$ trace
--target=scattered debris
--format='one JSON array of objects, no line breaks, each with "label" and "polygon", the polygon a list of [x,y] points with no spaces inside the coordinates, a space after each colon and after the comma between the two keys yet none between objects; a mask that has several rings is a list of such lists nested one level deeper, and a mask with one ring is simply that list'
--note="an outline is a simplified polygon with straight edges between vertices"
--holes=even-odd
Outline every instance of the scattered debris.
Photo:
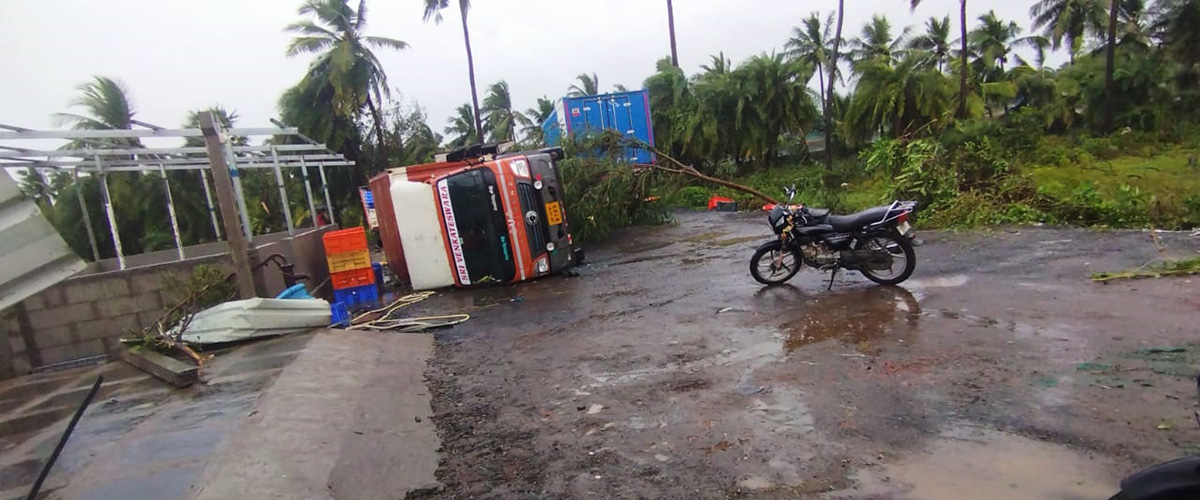
[{"label": "scattered debris", "polygon": [[1140,348],[1135,351],[1139,354],[1149,354],[1172,353],[1182,353],[1188,350],[1186,347],[1170,346],[1164,346],[1160,347]]},{"label": "scattered debris", "polygon": [[605,407],[599,404],[593,404],[588,408],[586,413],[590,415],[597,414],[601,412]]},{"label": "scattered debris", "polygon": [[1161,422],[1157,424],[1156,428],[1159,430],[1170,430],[1173,428],[1173,424],[1167,421],[1161,421]]}]

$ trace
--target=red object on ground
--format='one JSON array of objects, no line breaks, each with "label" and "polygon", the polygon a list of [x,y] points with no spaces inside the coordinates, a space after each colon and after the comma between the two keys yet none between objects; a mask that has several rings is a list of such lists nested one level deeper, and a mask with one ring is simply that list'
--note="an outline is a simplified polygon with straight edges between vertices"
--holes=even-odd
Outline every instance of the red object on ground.
[{"label": "red object on ground", "polygon": [[717,204],[722,202],[731,203],[735,201],[730,198],[726,197],[713,196],[710,199],[707,206],[709,211],[717,209]]},{"label": "red object on ground", "polygon": [[370,267],[365,268],[331,273],[330,276],[332,285],[335,290],[339,290],[369,285],[373,285],[375,282],[374,270]]},{"label": "red object on ground", "polygon": [[360,250],[367,250],[368,248],[365,230],[361,226],[342,230],[328,232],[323,235],[323,239],[326,255],[329,255]]}]

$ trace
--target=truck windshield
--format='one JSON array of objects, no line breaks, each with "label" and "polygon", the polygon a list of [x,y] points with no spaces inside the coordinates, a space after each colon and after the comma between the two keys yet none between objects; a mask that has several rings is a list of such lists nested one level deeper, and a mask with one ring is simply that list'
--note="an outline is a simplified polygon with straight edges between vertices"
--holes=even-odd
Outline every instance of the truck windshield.
[{"label": "truck windshield", "polygon": [[448,197],[453,210],[453,220],[447,220],[447,226],[454,224],[455,228],[448,227],[451,239],[456,232],[462,258],[452,250],[457,266],[464,263],[471,284],[479,284],[493,281],[508,282],[515,276],[515,268],[503,208],[503,204],[493,172],[486,168],[479,168],[450,176],[444,180],[448,192],[441,193],[442,197]]}]

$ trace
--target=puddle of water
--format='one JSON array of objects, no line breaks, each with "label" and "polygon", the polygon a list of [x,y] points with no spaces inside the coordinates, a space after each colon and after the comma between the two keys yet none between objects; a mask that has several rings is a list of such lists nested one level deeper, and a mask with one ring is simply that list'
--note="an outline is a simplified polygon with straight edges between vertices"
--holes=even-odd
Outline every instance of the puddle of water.
[{"label": "puddle of water", "polygon": [[726,247],[744,243],[765,241],[764,236],[750,236],[746,237],[731,238],[712,241],[707,243],[711,245],[721,247]]},{"label": "puddle of water", "polygon": [[774,403],[769,403],[761,399],[755,399],[748,408],[748,413],[763,419],[774,433],[795,434],[806,434],[813,431],[815,421],[807,404],[803,401],[801,392],[785,389],[773,391]]},{"label": "puddle of water", "polygon": [[904,285],[919,289],[936,288],[946,288],[964,286],[969,280],[968,275],[962,274],[957,275],[952,275],[933,278],[915,279],[908,280]]},{"label": "puddle of water", "polygon": [[1042,499],[1105,499],[1117,491],[1120,476],[1112,472],[1110,465],[1084,456],[1065,447],[1033,440],[1021,436],[993,431],[972,429],[958,429],[938,440],[923,454],[886,466],[883,472],[886,478],[868,477],[860,472],[860,482],[869,490],[897,492],[900,487],[901,498],[928,500],[958,500],[968,497],[975,500]]},{"label": "puddle of water", "polygon": [[780,326],[787,335],[784,345],[785,351],[789,353],[804,346],[833,339],[848,345],[879,339],[901,338],[909,335],[914,331],[921,314],[919,303],[911,293],[902,288],[873,286],[836,294],[813,297],[796,315]]}]

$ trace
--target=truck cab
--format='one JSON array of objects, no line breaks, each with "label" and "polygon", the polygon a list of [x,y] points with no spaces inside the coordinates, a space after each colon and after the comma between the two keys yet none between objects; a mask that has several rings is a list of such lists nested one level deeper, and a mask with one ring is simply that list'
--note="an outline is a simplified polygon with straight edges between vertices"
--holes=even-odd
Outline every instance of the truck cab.
[{"label": "truck cab", "polygon": [[377,209],[381,238],[390,268],[396,275],[409,280],[414,289],[421,290],[451,286],[466,287],[490,284],[520,282],[563,271],[578,263],[582,254],[574,247],[563,199],[564,193],[557,163],[563,156],[560,148],[501,153],[497,146],[475,146],[450,152],[442,161],[387,170],[373,178],[370,183]]}]

